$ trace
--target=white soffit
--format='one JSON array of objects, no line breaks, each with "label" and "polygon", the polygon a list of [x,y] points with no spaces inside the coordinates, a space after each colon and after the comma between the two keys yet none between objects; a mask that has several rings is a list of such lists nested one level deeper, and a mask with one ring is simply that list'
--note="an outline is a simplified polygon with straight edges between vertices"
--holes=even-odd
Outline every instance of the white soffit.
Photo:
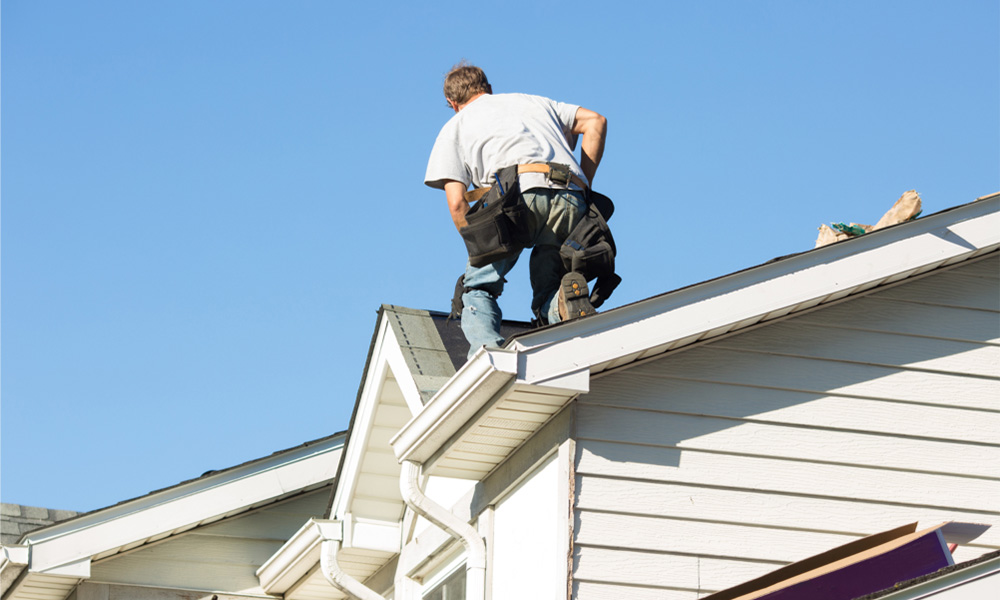
[{"label": "white soffit", "polygon": [[391,442],[397,458],[423,464],[423,474],[478,480],[482,478],[553,416],[574,396],[589,389],[589,373],[583,369],[553,380],[528,385],[518,381],[519,356],[511,351],[481,349],[428,404],[423,411],[407,424]]},{"label": "white soffit", "polygon": [[62,600],[68,596],[83,579],[79,577],[29,573],[17,581],[14,585],[4,596],[5,600]]},{"label": "white soffit", "polygon": [[578,393],[587,392],[590,374],[653,356],[682,346],[747,327],[995,251],[1000,245],[1000,193],[914,221],[786,258],[609,311],[517,337],[506,350],[480,350],[391,441],[397,459],[421,463],[425,474],[481,479]]},{"label": "white soffit", "polygon": [[[388,449],[388,440],[422,408],[421,394],[406,362],[391,321],[396,312],[392,309],[383,309],[351,429],[349,442],[345,451],[344,462],[337,485],[330,517],[347,523],[349,528],[353,528],[354,516],[388,522],[399,522],[406,507],[399,493],[399,465]],[[407,315],[419,320],[417,315]]]}]

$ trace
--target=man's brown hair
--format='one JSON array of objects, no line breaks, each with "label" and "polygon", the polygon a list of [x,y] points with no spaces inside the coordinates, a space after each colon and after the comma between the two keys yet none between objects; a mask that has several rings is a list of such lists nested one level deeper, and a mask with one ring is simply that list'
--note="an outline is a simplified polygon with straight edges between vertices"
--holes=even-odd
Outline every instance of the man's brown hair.
[{"label": "man's brown hair", "polygon": [[482,69],[463,61],[453,67],[445,77],[444,90],[445,97],[459,105],[464,104],[479,93],[492,94],[491,87]]}]

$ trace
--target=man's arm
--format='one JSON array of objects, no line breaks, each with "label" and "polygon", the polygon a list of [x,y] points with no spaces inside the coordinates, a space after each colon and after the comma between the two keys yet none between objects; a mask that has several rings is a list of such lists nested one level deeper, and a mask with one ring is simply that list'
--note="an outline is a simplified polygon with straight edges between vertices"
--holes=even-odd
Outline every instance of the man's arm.
[{"label": "man's arm", "polygon": [[463,228],[466,224],[465,216],[469,209],[469,205],[464,196],[467,186],[459,181],[449,180],[444,183],[444,188],[446,195],[450,213],[457,229]]},{"label": "man's arm", "polygon": [[592,188],[595,173],[603,155],[607,131],[607,118],[593,111],[581,107],[577,111],[572,133],[582,135],[581,146],[581,167]]}]

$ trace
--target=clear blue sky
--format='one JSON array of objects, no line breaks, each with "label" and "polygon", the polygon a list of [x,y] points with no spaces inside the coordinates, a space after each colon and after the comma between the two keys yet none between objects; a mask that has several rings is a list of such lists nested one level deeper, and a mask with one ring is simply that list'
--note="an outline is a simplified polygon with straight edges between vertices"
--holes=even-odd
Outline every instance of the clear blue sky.
[{"label": "clear blue sky", "polygon": [[[441,193],[421,185],[427,155],[437,131],[450,116],[440,89],[444,72],[463,57],[485,68],[496,92],[524,91],[582,105],[609,117],[609,144],[594,186],[615,199],[619,270],[626,280],[607,306],[621,305],[813,247],[818,225],[835,221],[875,222],[905,190],[917,189],[929,214],[1000,190],[1000,6],[995,0],[925,1],[773,1],[502,3],[371,2],[215,0],[139,2],[5,0],[2,4],[2,238],[2,433],[1,498],[5,502],[90,511],[347,428],[380,303],[445,310],[465,256]],[[501,302],[508,318],[529,319],[527,272],[521,264]]]}]

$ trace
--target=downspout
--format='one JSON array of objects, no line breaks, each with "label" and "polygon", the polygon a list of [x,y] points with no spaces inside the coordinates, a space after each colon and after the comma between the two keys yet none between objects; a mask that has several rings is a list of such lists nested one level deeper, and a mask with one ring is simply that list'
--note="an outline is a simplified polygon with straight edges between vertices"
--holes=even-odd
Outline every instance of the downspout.
[{"label": "downspout", "polygon": [[400,490],[405,503],[418,514],[442,529],[452,537],[461,541],[465,547],[467,553],[466,566],[466,600],[485,600],[486,574],[486,551],[485,542],[476,529],[464,520],[424,495],[419,485],[420,465],[411,461],[403,461],[401,465]]},{"label": "downspout", "polygon": [[328,536],[326,531],[320,526],[320,533],[323,539],[321,546],[320,564],[322,573],[329,583],[352,598],[359,600],[385,600],[385,598],[372,590],[359,581],[342,570],[337,561],[337,555],[341,548],[341,539],[330,539],[337,536]]}]

